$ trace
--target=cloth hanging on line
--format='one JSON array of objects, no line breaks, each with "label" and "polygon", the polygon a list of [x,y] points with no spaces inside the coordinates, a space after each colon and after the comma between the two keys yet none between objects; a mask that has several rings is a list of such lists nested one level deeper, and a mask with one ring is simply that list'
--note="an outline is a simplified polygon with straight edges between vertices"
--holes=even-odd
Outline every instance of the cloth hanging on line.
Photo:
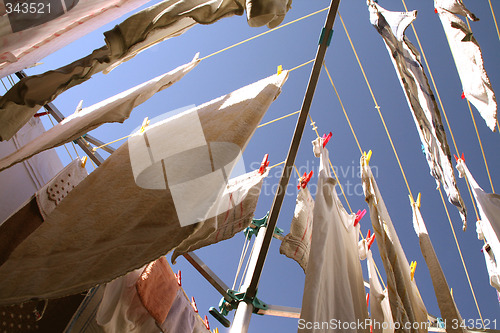
[{"label": "cloth hanging on line", "polygon": [[[368,317],[362,272],[358,251],[358,239],[359,225],[354,226],[355,214],[348,214],[342,205],[335,191],[336,181],[331,175],[328,163],[329,159],[328,150],[323,147],[323,140],[319,138],[313,142],[315,156],[320,158],[320,166],[318,178],[318,189],[315,199],[311,248],[307,266],[300,319],[314,324],[312,328],[299,329],[298,332],[330,332],[330,326],[319,325],[319,328],[315,323],[330,322],[332,318],[342,323],[364,322]],[[369,332],[369,328],[364,324],[362,328],[353,328],[345,329],[341,326],[343,332]]]},{"label": "cloth hanging on line", "polygon": [[[206,24],[213,23],[224,17],[243,14],[245,0],[165,0],[133,15],[112,29],[104,33],[106,46],[95,50],[87,56],[58,69],[49,71],[39,75],[25,77],[0,98],[0,140],[9,139],[25,123],[33,116],[40,107],[52,101],[60,94],[72,87],[86,81],[93,75],[102,71],[106,73],[123,62],[128,61],[142,51],[171,37],[179,36],[197,23]],[[265,16],[265,12],[259,14]],[[271,0],[277,2],[281,0]]]},{"label": "cloth hanging on line", "polygon": [[290,233],[285,236],[280,245],[280,253],[296,261],[302,268],[306,272],[307,265],[309,257],[311,245],[314,201],[310,193],[309,189],[306,187],[300,189],[297,196],[295,209],[290,228]]},{"label": "cloth hanging on line", "polygon": [[279,94],[289,74],[285,71],[271,76],[180,114],[148,126],[144,132],[139,131],[113,153],[104,163],[73,189],[37,230],[16,248],[7,261],[0,268],[0,304],[10,304],[33,298],[53,298],[86,290],[97,284],[109,281],[149,262],[173,249],[197,229],[196,223],[219,214],[217,202],[227,183],[227,177],[246,146],[268,108]]},{"label": "cloth hanging on line", "polygon": [[383,289],[379,281],[376,271],[375,264],[371,250],[367,250],[367,263],[370,288],[370,311],[372,323],[372,333],[390,333],[394,332],[394,323],[392,318],[392,314],[389,302],[387,289]]},{"label": "cloth hanging on line", "polygon": [[291,7],[292,4],[292,0],[246,0],[247,21],[250,27],[257,27],[265,25],[269,28],[274,28],[280,24],[281,24],[284,19],[286,14]]},{"label": "cloth hanging on line", "polygon": [[0,266],[4,263],[17,246],[39,227],[52,211],[54,210],[64,197],[87,176],[87,171],[81,164],[80,160],[76,159],[59,172],[54,178],[32,196],[31,200],[22,206],[6,220],[0,226]]},{"label": "cloth hanging on line", "polygon": [[130,115],[133,109],[150,98],[156,93],[170,86],[178,81],[199,63],[197,54],[192,61],[184,65],[180,66],[169,72],[134,87],[91,106],[76,112],[42,134],[16,151],[0,160],[0,171],[9,167],[43,151],[63,144],[74,140],[105,123],[116,122],[123,123]]},{"label": "cloth hanging on line", "polygon": [[93,0],[69,0],[34,3],[29,6],[29,12],[25,12],[22,3],[11,1],[5,1],[6,9],[11,12],[0,17],[0,78],[22,70],[34,64],[52,53],[100,27],[141,6],[150,0],[113,0],[109,1]]},{"label": "cloth hanging on line", "polygon": [[160,325],[161,332],[166,333],[193,333],[196,323],[196,317],[197,315],[194,311],[191,304],[184,293],[183,289],[179,289],[173,304],[170,311],[167,316],[166,320]]},{"label": "cloth hanging on line", "polygon": [[449,44],[463,88],[464,95],[478,110],[489,128],[493,131],[495,130],[497,115],[497,103],[494,91],[484,66],[483,59],[480,47],[472,32],[466,23],[457,15],[461,15],[475,21],[479,20],[476,16],[467,9],[461,0],[434,0],[434,5],[437,11]]},{"label": "cloth hanging on line", "polygon": [[424,148],[431,175],[436,179],[437,188],[442,184],[449,201],[458,208],[465,228],[466,224],[466,208],[456,184],[451,161],[451,156],[440,114],[436,101],[420,62],[420,55],[404,34],[405,30],[416,19],[416,11],[408,12],[394,12],[386,10],[371,0],[369,0],[370,21],[382,37],[389,53],[404,92],[419,134],[420,139]]},{"label": "cloth hanging on line", "polygon": [[174,251],[171,259],[174,264],[177,257],[209,245],[231,238],[237,233],[245,229],[251,224],[260,194],[264,178],[268,176],[268,170],[261,175],[256,171],[254,171],[229,180],[220,200],[218,201],[219,209],[222,213],[209,218],[201,224],[197,230],[178,245]]},{"label": "cloth hanging on line", "polygon": [[[360,160],[360,165],[365,199],[369,206],[371,222],[376,235],[377,243],[387,276],[387,286],[390,305],[394,323],[402,328],[402,332],[427,332],[427,312],[417,288],[415,280],[411,280],[409,265],[395,229],[392,222],[370,167],[367,163],[363,155]],[[411,328],[404,326],[410,324]]]},{"label": "cloth hanging on line", "polygon": [[[500,261],[500,195],[492,193],[487,193],[481,188],[472,175],[463,159],[458,159],[456,167],[461,178],[466,177],[471,188],[480,214],[481,220],[477,222],[477,228],[478,238],[487,242],[488,246],[484,248],[483,251],[490,279],[490,284],[500,292],[500,265],[496,264]],[[489,246],[490,250],[485,250],[488,248]]]},{"label": "cloth hanging on line", "polygon": [[96,323],[96,315],[104,293],[105,285],[99,285],[90,289],[85,296],[85,297],[62,333],[105,333],[104,329]]},{"label": "cloth hanging on line", "polygon": [[469,331],[460,325],[450,325],[450,323],[462,323],[462,318],[451,293],[447,281],[432,244],[419,208],[416,202],[412,203],[413,219],[413,225],[419,240],[421,251],[429,270],[438,304],[441,313],[441,317],[447,325],[446,328],[446,332],[451,333],[463,333]]},{"label": "cloth hanging on line", "polygon": [[[30,158],[10,169],[0,172],[0,202],[0,224],[12,214],[21,206],[31,199],[29,198],[56,175],[63,167],[63,166],[56,152],[51,150]],[[45,130],[41,121],[39,118],[32,118],[12,139],[4,142],[0,142],[0,158],[10,155],[24,146],[37,137],[44,134]]]}]

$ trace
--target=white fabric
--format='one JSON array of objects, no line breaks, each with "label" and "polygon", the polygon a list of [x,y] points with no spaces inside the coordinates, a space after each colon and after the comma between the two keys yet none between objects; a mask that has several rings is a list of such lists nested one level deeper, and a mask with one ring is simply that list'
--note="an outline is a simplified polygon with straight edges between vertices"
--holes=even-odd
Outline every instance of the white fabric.
[{"label": "white fabric", "polygon": [[264,178],[268,176],[268,170],[261,175],[256,171],[254,171],[229,180],[229,181],[221,197],[218,201],[218,215],[208,219],[202,223],[197,230],[177,246],[170,261],[175,262],[177,257],[184,254],[221,241],[232,237],[237,233],[245,229],[251,224],[260,194]]},{"label": "white fabric", "polygon": [[147,333],[160,332],[160,330],[156,325],[155,321],[144,307],[137,292],[136,283],[144,268],[141,268],[114,280],[106,285],[103,297],[98,309],[96,317],[97,323],[103,328],[106,333],[121,333],[125,332],[132,333]]},{"label": "white fabric", "polygon": [[116,122],[122,123],[128,118],[135,107],[143,103],[150,98],[156,93],[168,87],[179,80],[199,63],[198,55],[196,55],[192,61],[173,70],[98,103],[74,113],[41,135],[35,138],[20,149],[6,157],[0,160],[0,171],[3,170],[40,152],[70,142],[105,123]]},{"label": "white fabric", "polygon": [[481,50],[479,44],[472,34],[467,24],[460,18],[457,15],[467,16],[474,21],[478,20],[465,6],[461,0],[434,0],[434,4],[444,29],[456,66],[462,85],[465,97],[477,108],[489,128],[493,131],[495,130],[497,115],[497,106],[496,97],[484,66]]},{"label": "white fabric", "polygon": [[371,250],[368,250],[367,255],[367,263],[370,288],[370,311],[372,323],[372,333],[390,333],[394,332],[394,324],[388,298],[387,290],[383,289],[379,281],[376,271],[375,264]]},{"label": "white fabric", "polygon": [[19,27],[14,23],[12,27],[6,14],[0,20],[4,20],[0,23],[4,28],[0,33],[0,77],[12,74],[34,64],[46,56],[65,46],[83,36],[131,11],[148,2],[150,0],[78,0],[73,8],[69,8],[60,16],[56,17],[58,10],[62,10],[61,4],[56,1],[50,1],[51,9],[38,5],[39,15],[27,13],[24,20],[36,24],[40,21],[46,21],[50,10],[53,17],[50,21],[19,31],[23,26]]},{"label": "white fabric", "polygon": [[[199,169],[206,162],[201,154],[196,154],[212,143],[225,143],[235,145],[240,152],[244,150],[268,108],[279,94],[288,74],[284,72],[279,75],[274,75],[180,114],[147,127],[145,131],[134,135],[135,141],[130,140],[117,149],[104,163],[81,182],[61,203],[38,228],[15,249],[0,269],[0,304],[10,304],[33,298],[54,298],[86,290],[95,285],[109,281],[143,265],[169,252],[195,231],[197,225],[193,224],[181,228],[178,209],[185,202],[191,205],[210,200],[215,204],[226,185],[222,180],[211,183],[209,189],[216,188],[218,193],[206,192],[205,181],[197,184],[194,180],[204,177],[206,169]],[[186,117],[191,118],[194,113],[201,124],[205,146],[190,151],[187,143],[197,140],[190,127],[181,127]],[[230,162],[222,152],[211,150],[215,170],[228,176],[232,170],[223,167],[226,162]],[[184,183],[194,186],[185,188],[184,202],[175,202],[170,187]],[[192,216],[192,224],[209,215],[206,211]],[[157,181],[164,186],[151,189],[152,181]],[[215,172],[210,167],[209,174]]]},{"label": "white fabric", "polygon": [[420,139],[424,148],[431,175],[436,179],[437,187],[441,183],[448,197],[448,200],[458,208],[465,228],[466,218],[466,208],[458,190],[451,162],[451,156],[440,114],[436,101],[420,62],[420,56],[417,50],[409,41],[404,34],[405,30],[416,17],[416,11],[408,12],[393,12],[385,10],[371,0],[369,0],[370,21],[383,38],[404,92],[418,131]]},{"label": "white fabric", "polygon": [[[478,184],[467,167],[464,160],[458,159],[456,167],[461,178],[466,177],[472,190],[481,218],[480,222],[478,224],[478,238],[485,239],[491,248],[491,253],[490,255],[497,263],[500,259],[500,195],[492,193],[486,193]],[[495,269],[491,270],[489,265],[488,267],[488,272],[490,275],[490,282],[492,279],[492,272],[494,276]],[[496,267],[496,275],[500,275],[500,268]],[[487,266],[488,264],[488,260],[486,260]]]},{"label": "white fabric", "polygon": [[41,214],[44,220],[48,218],[48,216],[69,193],[74,188],[88,175],[87,171],[82,164],[80,159],[76,159],[71,162],[50,181],[35,194],[38,206]]},{"label": "white fabric", "polygon": [[[328,150],[323,148],[322,140],[318,138],[313,143],[315,155],[320,157],[320,166],[318,178],[318,189],[315,200],[312,239],[309,260],[306,271],[302,308],[300,318],[307,323],[316,323],[329,322],[332,318],[342,322],[353,323],[364,322],[368,317],[361,265],[359,260],[358,249],[358,237],[359,225],[354,227],[355,214],[348,214],[345,210],[337,196],[335,189],[336,181],[332,178],[328,163],[329,159]],[[298,332],[330,332],[329,327],[320,324],[320,326],[313,325],[313,329],[299,329]],[[369,327],[347,329],[341,332],[369,332]]]},{"label": "white fabric", "polygon": [[184,291],[182,288],[178,290],[177,295],[164,323],[160,325],[162,333],[193,333],[196,324],[197,318],[196,319],[197,314],[195,313],[191,304],[184,293]]},{"label": "white fabric", "polygon": [[[0,203],[0,225],[4,221],[21,206],[38,190],[54,177],[63,167],[63,166],[57,154],[53,149],[33,157],[14,167],[0,172]],[[11,140],[0,142],[0,158],[4,157],[15,152],[31,141],[44,134],[45,130],[39,118],[32,118]]]},{"label": "white fabric", "polygon": [[308,188],[306,187],[299,190],[296,201],[296,205],[290,228],[290,233],[286,235],[282,241],[280,248],[280,253],[298,262],[305,272],[309,258],[311,244],[314,203],[313,199]]},{"label": "white fabric", "polygon": [[[411,280],[409,265],[402,247],[376,182],[370,168],[367,164],[363,155],[360,160],[364,194],[370,209],[370,216],[380,254],[386,271],[389,301],[394,322],[399,324],[403,332],[426,332],[425,325],[428,322],[426,309],[418,291],[414,280]],[[417,330],[404,330],[406,323],[422,323]]]},{"label": "white fabric", "polygon": [[455,332],[460,333],[469,332],[465,328],[459,325],[449,325],[449,323],[461,323],[462,319],[455,302],[451,294],[449,286],[432,244],[419,208],[416,203],[412,203],[413,219],[413,225],[416,233],[419,238],[420,248],[429,270],[438,304],[441,313],[441,317],[448,325],[446,328],[446,332],[451,333]]},{"label": "white fabric", "polygon": [[489,276],[489,281],[491,286],[495,288],[499,293],[500,291],[500,270],[498,266],[497,262],[492,250],[491,249],[488,245],[484,245],[483,248],[483,252]]}]

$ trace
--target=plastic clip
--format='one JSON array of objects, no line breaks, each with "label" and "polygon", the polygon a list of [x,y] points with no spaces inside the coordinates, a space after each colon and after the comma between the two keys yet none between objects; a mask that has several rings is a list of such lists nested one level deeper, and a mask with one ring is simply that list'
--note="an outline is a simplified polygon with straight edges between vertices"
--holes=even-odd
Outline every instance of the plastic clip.
[{"label": "plastic clip", "polygon": [[367,247],[369,251],[372,245],[375,240],[376,237],[375,232],[372,236],[370,229],[367,234],[366,240],[367,242]]},{"label": "plastic clip", "polygon": [[219,333],[219,331],[217,327],[213,330],[213,333]]},{"label": "plastic clip", "polygon": [[195,313],[198,313],[198,310],[194,297],[191,297],[191,304]]},{"label": "plastic clip", "polygon": [[372,150],[368,150],[370,151],[368,153],[364,152],[363,151],[363,156],[367,166],[368,166],[372,156]]},{"label": "plastic clip", "polygon": [[47,111],[43,112],[37,113],[33,115],[35,118],[47,115],[49,115],[49,113],[50,112]]},{"label": "plastic clip", "polygon": [[299,178],[299,184],[297,185],[297,189],[305,188],[310,180],[313,174],[313,173],[312,169],[307,175],[305,171],[303,176]]},{"label": "plastic clip", "polygon": [[265,154],[259,169],[258,172],[259,174],[263,175],[266,170],[266,169],[269,165],[268,156],[270,154]]},{"label": "plastic clip", "polygon": [[178,285],[181,286],[182,286],[182,280],[181,271],[179,270],[177,274],[174,273],[175,276],[177,280]]},{"label": "plastic clip", "polygon": [[210,332],[210,327],[208,319],[209,318],[205,315],[203,322],[204,324],[208,331],[209,330]]},{"label": "plastic clip", "polygon": [[369,309],[369,304],[370,294],[368,293],[366,293],[366,300],[367,306]]},{"label": "plastic clip", "polygon": [[150,121],[149,121],[148,117],[146,117],[143,122],[139,131],[141,133],[143,133],[148,125],[149,125]]},{"label": "plastic clip", "polygon": [[279,65],[277,68],[277,75],[280,75],[282,73],[283,69],[282,65]]},{"label": "plastic clip", "polygon": [[461,160],[464,161],[465,161],[464,157],[464,153],[463,152],[461,157],[459,157],[456,155],[453,156],[455,157],[457,164],[460,158]]},{"label": "plastic clip", "polygon": [[322,138],[323,140],[323,148],[324,148],[331,138],[332,136],[332,132],[329,132],[328,136],[327,134],[324,134]]},{"label": "plastic clip", "polygon": [[86,156],[84,156],[81,160],[81,167],[84,168],[85,168],[88,157]]},{"label": "plastic clip", "polygon": [[355,219],[354,223],[354,226],[358,226],[357,225],[360,221],[365,215],[366,213],[366,209],[362,210],[364,211],[358,210],[358,213],[357,211]]},{"label": "plastic clip", "polygon": [[465,93],[466,92],[462,92],[461,97],[461,99],[465,99],[466,98]]},{"label": "plastic clip", "polygon": [[416,270],[417,263],[416,261],[412,261],[410,265],[410,269],[411,279],[413,282],[415,272]]},{"label": "plastic clip", "polygon": [[80,101],[77,106],[75,110],[75,114],[76,113],[80,112],[83,108],[83,100],[80,100]]}]

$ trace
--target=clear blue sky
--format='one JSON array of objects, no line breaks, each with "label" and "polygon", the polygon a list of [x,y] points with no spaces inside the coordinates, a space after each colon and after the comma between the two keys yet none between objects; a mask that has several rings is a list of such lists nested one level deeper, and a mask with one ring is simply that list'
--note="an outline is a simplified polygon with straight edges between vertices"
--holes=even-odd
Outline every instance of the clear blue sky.
[{"label": "clear blue sky", "polygon": [[[479,318],[441,200],[429,171],[409,108],[382,39],[371,25],[364,0],[340,2],[340,13],[344,19],[393,138],[413,194],[422,193],[422,213],[435,249],[463,318],[468,319]],[[151,118],[184,106],[203,103],[274,73],[278,65],[290,69],[314,58],[319,34],[326,16],[324,12],[203,61],[181,81],[161,92],[136,109],[124,124],[108,124],[91,133],[105,143],[128,134],[147,116]],[[430,277],[413,228],[407,190],[382,125],[339,19],[337,18],[332,42],[326,56],[326,62],[363,149],[373,150],[372,167],[408,259],[417,261],[416,280],[429,314],[440,316]],[[66,115],[71,114],[81,99],[88,106],[170,70],[190,60],[197,51],[202,57],[268,29],[248,27],[245,17],[231,17],[208,26],[196,26],[183,35],[164,42],[140,54],[107,75],[100,74],[59,96],[53,103]],[[483,189],[491,191],[482,156],[467,104],[461,97],[461,84],[440,21],[433,8],[433,1],[406,0],[409,9],[418,9],[415,25],[432,70],[460,151],[465,153],[467,165]],[[323,71],[310,112],[321,134],[332,131],[334,136],[328,145],[332,162],[336,168],[353,210],[368,208],[364,200],[359,175],[359,152],[328,78]],[[455,208],[448,205],[483,317],[500,322],[500,309],[495,291],[489,284],[480,241],[476,239],[474,211],[464,180],[456,178],[469,213],[469,229],[462,233],[460,218]],[[305,274],[297,263],[279,254],[279,241],[273,240],[259,288],[259,298],[270,304],[300,307]],[[297,117],[291,117],[258,130],[243,155],[247,171],[266,153],[270,154],[271,165],[284,161]],[[465,5],[482,20],[472,23],[472,29],[482,48],[485,65],[495,90],[500,93],[500,65],[498,61],[500,46],[487,0],[468,0]],[[228,285],[232,285],[244,236],[238,235],[232,239],[198,251],[199,255]],[[279,97],[273,104],[263,120],[267,121],[300,109],[312,64],[292,72]],[[44,59],[44,64],[27,71],[30,75],[59,67],[85,55],[103,44],[102,32],[113,27],[114,22]],[[220,296],[182,257],[172,269],[183,271],[183,285],[188,295],[195,297],[202,315],[208,314],[208,307],[218,305]],[[474,115],[485,151],[494,186],[500,191],[498,146],[500,142],[500,134],[490,132],[474,107]],[[255,316],[252,320],[249,332],[294,332],[298,328],[296,319]],[[319,163],[313,156],[310,143],[316,136],[308,124],[303,137],[296,163],[301,171],[317,170]],[[269,210],[273,197],[273,185],[278,182],[281,169],[271,169],[258,205],[255,217],[261,217]],[[297,177],[294,173],[277,226],[288,232],[295,205]],[[327,0],[295,0],[285,23],[330,5]],[[380,0],[379,4],[389,10],[403,11],[401,0]],[[366,216],[360,224],[364,235],[372,225]],[[227,331],[209,315],[212,327],[218,326],[221,332]],[[406,35],[416,46],[416,38],[409,28]],[[69,161],[65,150],[58,149],[64,163]],[[452,154],[455,150],[445,123]],[[500,12],[500,5],[493,1],[496,11]],[[366,262],[362,262],[366,279]]]}]

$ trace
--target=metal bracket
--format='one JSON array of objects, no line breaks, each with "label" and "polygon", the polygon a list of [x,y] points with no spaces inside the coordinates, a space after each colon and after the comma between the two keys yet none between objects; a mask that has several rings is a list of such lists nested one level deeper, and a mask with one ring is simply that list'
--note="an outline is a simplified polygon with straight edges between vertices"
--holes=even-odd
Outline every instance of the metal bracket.
[{"label": "metal bracket", "polygon": [[267,213],[263,218],[259,219],[253,219],[252,222],[251,226],[247,227],[244,231],[244,233],[247,239],[249,239],[257,234],[259,229],[263,227],[267,226],[267,221],[269,216],[269,212],[267,212]]},{"label": "metal bracket", "polygon": [[234,290],[228,289],[227,294],[231,299],[231,301],[228,301],[224,298],[221,299],[219,303],[219,311],[214,307],[209,308],[209,313],[225,327],[230,327],[230,321],[224,316],[227,316],[231,310],[237,308],[238,303],[243,302],[247,303],[252,304],[253,308],[253,312],[260,315],[263,315],[262,311],[265,311],[269,309],[267,304],[256,297],[250,297],[244,292],[238,292]]}]

